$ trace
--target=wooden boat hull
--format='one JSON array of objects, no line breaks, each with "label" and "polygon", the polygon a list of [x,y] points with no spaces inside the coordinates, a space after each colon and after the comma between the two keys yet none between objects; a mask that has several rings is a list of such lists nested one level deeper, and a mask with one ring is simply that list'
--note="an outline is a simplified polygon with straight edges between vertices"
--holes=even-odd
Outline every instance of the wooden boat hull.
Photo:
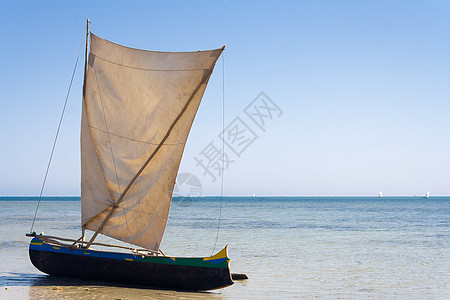
[{"label": "wooden boat hull", "polygon": [[80,249],[72,249],[68,247],[56,246],[49,244],[36,237],[30,243],[29,253],[31,261],[36,268],[45,273],[52,275],[122,283],[159,288],[182,290],[211,290],[225,287],[233,284],[229,268],[229,259],[226,254],[226,247],[215,256],[203,258],[185,258],[135,255],[131,254]]}]

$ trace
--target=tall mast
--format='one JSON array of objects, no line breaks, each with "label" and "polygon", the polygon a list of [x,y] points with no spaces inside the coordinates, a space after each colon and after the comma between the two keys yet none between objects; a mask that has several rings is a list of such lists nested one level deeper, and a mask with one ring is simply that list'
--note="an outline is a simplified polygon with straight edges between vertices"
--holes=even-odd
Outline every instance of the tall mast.
[{"label": "tall mast", "polygon": [[88,55],[89,41],[90,25],[90,21],[88,17],[87,21],[86,32],[86,40],[85,59],[85,64],[84,73],[83,92],[83,97],[84,99],[85,92],[86,86],[85,88],[86,83],[86,79],[88,62]]},{"label": "tall mast", "polygon": [[[83,86],[83,102],[84,100],[85,92],[86,86],[85,88],[86,82],[87,71],[88,61],[88,48],[90,28],[90,21],[88,17],[87,21],[86,32],[86,40],[85,59],[84,77]],[[83,224],[82,229],[82,234],[81,239],[83,243],[85,240],[85,228]]]}]

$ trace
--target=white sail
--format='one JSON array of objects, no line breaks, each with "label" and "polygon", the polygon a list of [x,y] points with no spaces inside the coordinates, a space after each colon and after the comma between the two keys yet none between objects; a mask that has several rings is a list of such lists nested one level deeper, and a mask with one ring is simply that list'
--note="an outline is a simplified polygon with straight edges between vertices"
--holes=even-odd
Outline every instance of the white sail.
[{"label": "white sail", "polygon": [[382,192],[379,192],[379,198],[382,198],[383,196]]},{"label": "white sail", "polygon": [[[213,68],[223,49],[193,52],[157,52],[134,49],[115,44],[91,34],[91,43],[85,85],[82,116],[81,147],[82,174],[81,179],[82,224],[86,229],[95,230],[107,219],[101,233],[120,240],[153,250],[158,250],[166,225],[173,188],[187,137]],[[122,200],[118,201],[121,195],[141,168],[152,155],[151,160],[127,191]],[[107,218],[112,209],[112,217]]]}]

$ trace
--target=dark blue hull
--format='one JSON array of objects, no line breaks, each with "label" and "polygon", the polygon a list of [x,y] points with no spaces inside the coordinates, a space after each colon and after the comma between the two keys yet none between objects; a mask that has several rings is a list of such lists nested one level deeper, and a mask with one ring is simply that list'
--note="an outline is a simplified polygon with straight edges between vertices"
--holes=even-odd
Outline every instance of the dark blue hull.
[{"label": "dark blue hull", "polygon": [[[50,245],[35,237],[31,242],[29,252],[32,264],[41,271],[51,275],[80,278],[137,285],[158,288],[182,290],[211,290],[225,287],[233,284],[229,268],[216,266],[228,265],[228,257],[225,262],[222,258],[190,258],[150,257],[137,256],[129,254],[77,249],[71,249],[64,247]],[[212,264],[208,268],[207,264]]]}]

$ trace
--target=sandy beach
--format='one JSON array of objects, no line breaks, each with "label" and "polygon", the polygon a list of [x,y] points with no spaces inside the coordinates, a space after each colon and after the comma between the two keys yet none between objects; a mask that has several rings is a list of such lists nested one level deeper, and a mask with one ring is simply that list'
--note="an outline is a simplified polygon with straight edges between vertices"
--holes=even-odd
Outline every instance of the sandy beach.
[{"label": "sandy beach", "polygon": [[211,292],[199,293],[169,291],[127,287],[120,287],[86,284],[71,284],[71,285],[23,286],[16,286],[2,287],[0,291],[0,298],[3,299],[117,299],[115,300],[124,299],[219,299],[223,298],[219,293]]}]

